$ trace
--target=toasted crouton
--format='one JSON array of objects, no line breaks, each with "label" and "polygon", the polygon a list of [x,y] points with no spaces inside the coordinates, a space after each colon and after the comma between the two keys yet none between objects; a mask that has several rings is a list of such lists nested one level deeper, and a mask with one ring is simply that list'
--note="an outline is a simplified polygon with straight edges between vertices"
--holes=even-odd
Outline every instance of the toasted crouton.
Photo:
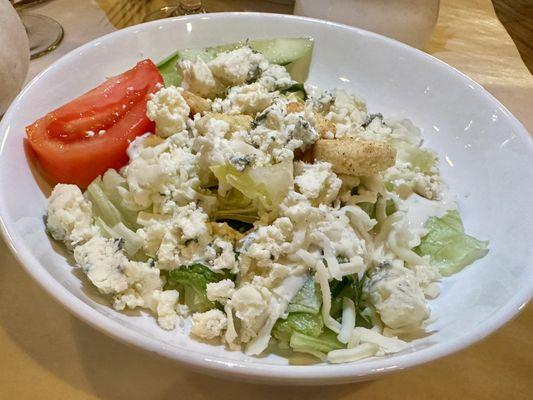
[{"label": "toasted crouton", "polygon": [[202,115],[204,115],[211,110],[211,100],[203,98],[191,92],[185,90],[181,93],[183,97],[189,106],[190,108],[190,114],[193,115],[199,113]]},{"label": "toasted crouton", "polygon": [[205,134],[207,131],[207,122],[212,119],[222,120],[229,124],[229,129],[228,133],[231,134],[238,131],[249,131],[251,128],[251,123],[253,120],[252,116],[242,114],[238,115],[230,115],[219,113],[207,113],[197,122],[196,126],[200,134]]},{"label": "toasted crouton", "polygon": [[302,112],[304,109],[304,104],[297,102],[292,102],[287,104],[287,114]]},{"label": "toasted crouton", "polygon": [[388,143],[384,141],[372,140],[350,139],[337,139],[333,140],[325,139],[319,139],[315,144],[313,150],[313,155],[316,160],[325,161],[332,164],[332,170],[336,173],[357,176],[362,176],[371,175],[389,168],[395,164],[396,150]]},{"label": "toasted crouton", "polygon": [[335,124],[331,121],[325,118],[322,114],[316,113],[315,116],[315,128],[320,137],[334,137],[336,132],[336,128]]},{"label": "toasted crouton", "polygon": [[210,114],[211,118],[222,120],[226,122],[230,125],[230,132],[243,131],[248,131],[251,129],[251,125],[253,118],[249,115],[240,114],[236,115],[230,115],[219,113]]}]

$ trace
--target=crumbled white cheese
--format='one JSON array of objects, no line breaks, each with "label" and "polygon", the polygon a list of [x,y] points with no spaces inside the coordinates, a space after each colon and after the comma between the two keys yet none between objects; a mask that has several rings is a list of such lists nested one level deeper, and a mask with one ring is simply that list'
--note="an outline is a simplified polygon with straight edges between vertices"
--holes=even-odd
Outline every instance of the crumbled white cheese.
[{"label": "crumbled white cheese", "polygon": [[77,263],[86,274],[92,283],[104,294],[115,294],[126,290],[129,286],[127,277],[123,272],[128,260],[121,251],[121,240],[107,239],[99,236],[95,236],[86,243],[78,246],[74,250],[74,257]]},{"label": "crumbled white cheese", "polygon": [[232,87],[229,92],[225,101],[229,104],[229,107],[224,105],[225,111],[234,114],[255,114],[264,110],[269,106],[270,106],[273,100],[273,94],[267,91],[265,87],[258,83],[253,83],[251,84]]},{"label": "crumbled white cheese", "polygon": [[158,324],[164,329],[171,330],[175,328],[178,315],[176,311],[176,307],[178,303],[179,293],[175,290],[165,290],[163,291],[154,291],[153,297],[156,303],[156,310]]},{"label": "crumbled white cheese", "polygon": [[366,116],[366,105],[361,100],[354,96],[349,94],[345,90],[335,89],[331,95],[331,98],[321,102],[325,109],[326,113],[325,118],[330,121],[335,125],[335,133],[330,132],[330,138],[350,138],[357,137],[364,129],[360,126],[364,123]]},{"label": "crumbled white cheese", "polygon": [[276,99],[272,105],[256,117],[256,127],[247,135],[246,140],[251,144],[272,158],[274,162],[280,162],[293,159],[293,151],[298,150],[304,151],[318,139],[318,134],[306,116],[305,112],[293,113],[287,114],[287,104],[286,100],[280,99]]},{"label": "crumbled white cheese", "polygon": [[416,265],[414,268],[414,272],[419,285],[423,291],[426,298],[434,298],[438,296],[440,291],[438,283],[441,279],[441,275],[437,266],[431,265]]},{"label": "crumbled white cheese", "polygon": [[232,147],[230,142],[227,137],[229,132],[230,126],[226,121],[214,118],[205,118],[195,119],[195,125],[200,135],[195,140],[193,148],[196,150],[199,157],[199,174],[202,182],[207,181],[212,174],[210,167],[219,165],[223,165],[233,156],[235,151]]},{"label": "crumbled white cheese", "polygon": [[144,226],[136,232],[144,242],[145,251],[149,254],[157,257],[157,268],[167,270],[176,268],[182,265],[187,265],[195,262],[208,261],[216,257],[216,252],[208,252],[208,246],[211,241],[211,236],[207,225],[208,215],[193,202],[185,206],[175,208],[172,215],[165,218],[151,217],[147,215],[139,221]]},{"label": "crumbled white cheese", "polygon": [[301,194],[310,200],[315,201],[315,204],[331,204],[337,198],[342,182],[331,170],[331,164],[324,162],[316,162],[312,164],[301,162],[295,162],[295,184]]},{"label": "crumbled white cheese", "polygon": [[197,239],[202,236],[205,236],[208,232],[206,224],[208,218],[204,211],[197,208],[196,203],[191,203],[188,205],[177,209],[174,214],[173,223],[174,227],[180,229],[181,238],[186,241],[192,239]]},{"label": "crumbled white cheese", "polygon": [[174,290],[162,291],[162,281],[159,275],[159,270],[152,267],[147,263],[131,261],[122,253],[122,239],[108,239],[96,236],[84,244],[76,247],[74,251],[74,257],[77,263],[86,274],[89,279],[103,294],[114,294],[113,307],[118,310],[128,308],[133,309],[139,307],[151,309],[157,316],[158,322],[163,329],[174,329],[177,315],[175,310],[178,298],[178,292]]},{"label": "crumbled white cheese", "polygon": [[[241,257],[240,261],[243,263],[252,263],[260,268],[268,268],[272,266],[273,262],[279,258],[282,252],[283,245],[291,240],[292,236],[292,230],[293,226],[289,218],[283,217],[274,221],[271,225],[258,227],[258,229],[243,239],[241,243]],[[247,268],[241,266],[241,274],[246,277]]]},{"label": "crumbled white cheese", "polygon": [[407,268],[385,264],[376,269],[371,275],[369,283],[369,291],[372,301],[382,320],[388,327],[396,329],[414,325],[418,326],[429,317],[430,312],[426,304],[423,291],[419,287],[415,274]]},{"label": "crumbled white cheese", "polygon": [[265,288],[258,288],[251,284],[245,284],[235,291],[231,299],[231,303],[235,312],[235,316],[240,320],[240,328],[239,337],[241,342],[245,343],[257,336],[258,332],[268,317],[269,313],[269,301],[271,297],[271,293]]},{"label": "crumbled white cheese", "polygon": [[408,198],[413,192],[421,195],[428,199],[439,199],[442,191],[442,182],[437,170],[435,173],[428,174],[414,168],[411,163],[397,160],[395,165],[384,172],[383,177],[384,180],[391,183],[402,198]]},{"label": "crumbled white cheese", "polygon": [[268,62],[262,54],[253,51],[250,47],[245,46],[232,51],[220,53],[217,57],[208,63],[209,68],[215,77],[221,80],[225,83],[232,86],[244,84],[247,80],[252,80],[260,74],[262,70],[268,68]]},{"label": "crumbled white cheese", "polygon": [[284,67],[279,65],[274,64],[270,64],[262,73],[258,81],[262,85],[269,91],[272,92],[278,90],[285,89],[297,83],[297,82],[292,79],[290,75]]},{"label": "crumbled white cheese", "polygon": [[178,67],[181,73],[182,78],[182,82],[181,84],[184,89],[205,98],[215,97],[224,88],[221,84],[217,82],[208,66],[202,58],[198,57],[194,61],[188,60],[182,60],[178,63]]},{"label": "crumbled white cheese", "polygon": [[166,138],[186,129],[190,109],[182,94],[183,89],[172,86],[161,89],[151,96],[150,100],[147,103],[147,117],[156,123],[156,134],[161,137]]},{"label": "crumbled white cheese", "polygon": [[203,339],[210,340],[221,336],[226,328],[227,326],[227,317],[223,312],[217,309],[213,309],[202,313],[194,313],[192,316],[192,323],[191,334],[195,335]]},{"label": "crumbled white cheese", "polygon": [[93,216],[91,203],[83,196],[80,189],[76,185],[58,184],[54,188],[46,204],[47,211],[46,224],[47,229],[54,239],[64,241],[67,246],[71,248],[90,239],[97,232],[97,228],[93,224]]},{"label": "crumbled white cheese", "polygon": [[217,282],[208,283],[206,289],[207,298],[211,301],[217,301],[221,303],[221,304],[225,304],[232,296],[235,291],[235,286],[234,282],[229,279],[225,279]]},{"label": "crumbled white cheese", "polygon": [[217,254],[216,258],[212,260],[210,264],[213,270],[218,270],[225,269],[229,270],[234,273],[237,273],[239,270],[234,250],[232,243],[221,239],[217,238],[213,241],[212,246],[216,253]]},{"label": "crumbled white cheese", "polygon": [[135,152],[131,152],[130,161],[121,171],[127,183],[127,189],[119,186],[118,190],[123,199],[125,206],[133,210],[142,210],[153,204],[156,212],[166,201],[171,200],[180,205],[185,205],[197,198],[197,192],[200,182],[197,176],[198,166],[198,156],[194,155],[187,147],[178,146],[171,139],[152,146],[145,138],[141,143],[137,144]]}]

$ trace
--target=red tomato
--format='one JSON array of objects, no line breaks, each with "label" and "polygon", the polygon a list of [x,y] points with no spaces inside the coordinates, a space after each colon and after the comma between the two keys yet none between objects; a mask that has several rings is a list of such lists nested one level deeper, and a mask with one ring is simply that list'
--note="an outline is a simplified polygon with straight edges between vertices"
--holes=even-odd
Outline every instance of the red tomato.
[{"label": "red tomato", "polygon": [[84,188],[95,178],[110,168],[118,169],[127,163],[128,159],[126,152],[129,143],[142,134],[154,131],[154,124],[146,116],[146,103],[148,98],[163,82],[162,76],[151,60],[145,60],[138,63],[134,68],[108,80],[99,86],[41,118],[26,128],[27,137],[47,177],[54,182],[71,183]]}]

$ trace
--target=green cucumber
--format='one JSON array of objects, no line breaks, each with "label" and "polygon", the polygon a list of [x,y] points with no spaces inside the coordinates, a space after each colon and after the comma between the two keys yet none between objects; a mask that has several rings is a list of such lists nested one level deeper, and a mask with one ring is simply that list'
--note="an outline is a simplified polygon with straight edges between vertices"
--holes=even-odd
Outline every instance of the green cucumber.
[{"label": "green cucumber", "polygon": [[232,44],[202,48],[178,50],[159,62],[157,66],[163,77],[166,86],[174,85],[179,86],[181,82],[181,78],[175,66],[179,60],[194,60],[199,57],[208,62],[215,58],[220,52],[235,50],[247,44],[254,50],[264,55],[270,63],[282,65],[286,67],[293,79],[301,82],[305,81],[309,67],[314,41],[310,38],[280,38],[276,39],[244,41]]},{"label": "green cucumber", "polygon": [[165,86],[179,86],[181,82],[181,78],[178,72],[177,73],[176,65],[179,59],[180,59],[179,52],[175,52],[170,55],[158,63],[157,66],[163,78]]},{"label": "green cucumber", "polygon": [[282,65],[287,65],[303,57],[312,52],[314,41],[309,38],[286,38],[282,39],[257,40],[250,42],[250,47],[254,50],[264,55],[270,63]]}]

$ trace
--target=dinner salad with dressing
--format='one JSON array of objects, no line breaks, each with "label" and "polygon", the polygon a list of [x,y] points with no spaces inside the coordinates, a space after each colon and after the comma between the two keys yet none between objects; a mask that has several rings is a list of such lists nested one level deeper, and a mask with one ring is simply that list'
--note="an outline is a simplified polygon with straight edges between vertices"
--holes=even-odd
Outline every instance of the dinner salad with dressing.
[{"label": "dinner salad with dressing", "polygon": [[163,330],[182,330],[195,339],[249,355],[282,354],[292,360],[303,358],[334,363],[350,362],[409,349],[409,338],[422,336],[431,314],[428,301],[439,295],[439,281],[487,254],[487,243],[465,234],[456,203],[440,177],[436,153],[422,146],[421,131],[408,120],[369,113],[362,99],[343,89],[323,90],[304,83],[313,51],[312,38],[287,38],[244,42],[209,48],[179,50],[157,65],[147,59],[27,126],[27,138],[44,176],[55,185],[46,203],[46,229],[53,239],[63,242],[89,280],[116,310],[140,309],[153,316]]}]

